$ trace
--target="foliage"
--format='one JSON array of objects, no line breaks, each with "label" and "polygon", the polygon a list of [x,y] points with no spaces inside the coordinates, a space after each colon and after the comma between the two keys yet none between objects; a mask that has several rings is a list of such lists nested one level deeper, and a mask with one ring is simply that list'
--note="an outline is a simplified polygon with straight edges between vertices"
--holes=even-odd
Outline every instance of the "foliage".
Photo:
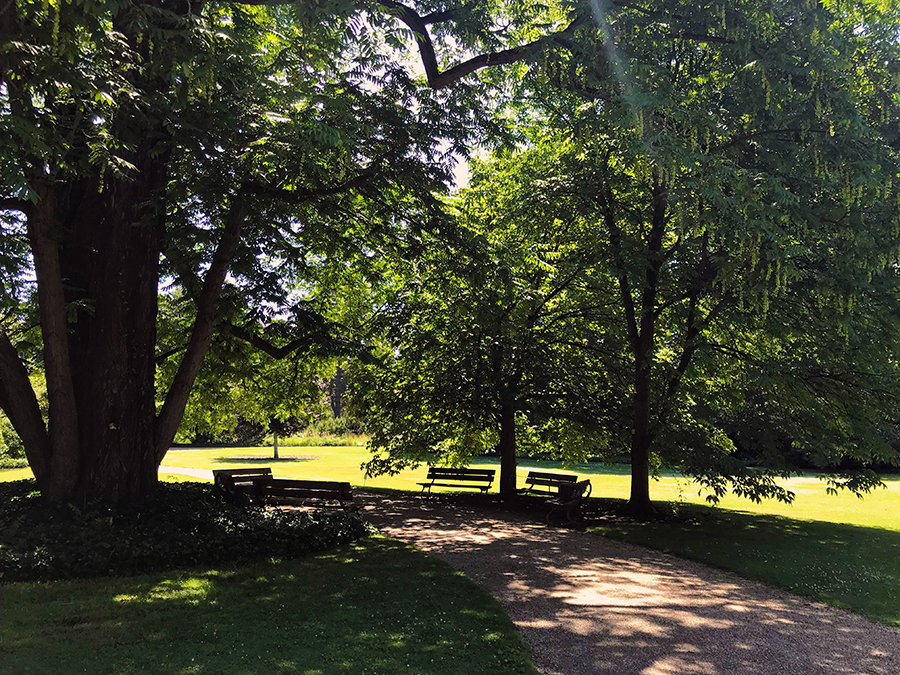
[{"label": "foliage", "polygon": [[370,531],[362,521],[339,512],[318,511],[311,513],[230,505],[214,495],[210,485],[197,483],[163,483],[155,493],[141,502],[118,506],[94,502],[80,505],[46,503],[35,490],[34,480],[0,483],[0,579],[5,581],[129,575],[196,566],[229,564],[274,557],[294,557],[322,551],[367,535]]},{"label": "foliage", "polygon": [[609,442],[598,431],[615,423],[608,407],[611,374],[599,356],[605,348],[604,308],[586,297],[596,256],[592,231],[573,225],[571,215],[553,212],[554,196],[546,191],[536,195],[532,186],[557,160],[551,149],[544,147],[484,165],[477,164],[470,188],[463,190],[453,205],[462,226],[451,246],[435,244],[412,263],[402,260],[395,268],[395,287],[383,304],[383,363],[365,375],[357,375],[366,385],[364,399],[375,456],[368,466],[372,476],[423,461],[462,464],[485,452],[499,452],[503,466],[500,483],[514,466],[514,456],[545,453],[575,461],[604,452]]},{"label": "foliage", "polygon": [[24,469],[28,467],[27,459],[21,458],[16,459],[3,456],[0,456],[0,469]]},{"label": "foliage", "polygon": [[20,459],[24,458],[24,447],[21,440],[10,423],[6,416],[0,413],[0,459]]},{"label": "foliage", "polygon": [[[524,157],[543,152],[543,176],[528,174],[529,159],[521,159],[518,222],[539,221],[551,233],[560,221],[575,231],[590,232],[594,279],[588,304],[604,307],[602,355],[610,393],[602,423],[614,449],[626,438],[634,469],[632,509],[649,512],[648,477],[654,467],[669,466],[697,476],[718,498],[727,485],[746,497],[791,499],[772,479],[789,467],[783,458],[768,472],[734,460],[735,444],[723,429],[740,414],[756,414],[825,466],[845,456],[892,462],[896,456],[885,441],[897,407],[900,379],[890,345],[896,344],[900,205],[893,187],[899,177],[896,87],[900,58],[895,32],[896,7],[870,7],[862,14],[845,5],[755,2],[729,4],[668,2],[649,10],[625,4],[594,3],[595,21],[580,26],[565,47],[551,52],[521,80],[521,114],[533,120]],[[507,159],[486,166],[485,180],[500,183]],[[772,445],[760,445],[756,457],[776,455]],[[866,490],[878,482],[862,479],[853,486]]]},{"label": "foliage", "polygon": [[[541,3],[307,3],[302,5],[54,3],[25,0],[0,7],[0,29],[14,38],[0,54],[0,302],[0,399],[22,438],[41,488],[54,499],[139,497],[153,490],[157,466],[187,412],[183,430],[227,431],[240,415],[259,424],[316,414],[315,380],[329,376],[330,358],[364,354],[363,341],[377,342],[390,374],[360,375],[373,421],[374,472],[440,454],[457,463],[495,445],[502,453],[504,494],[510,494],[517,446],[632,453],[636,508],[649,509],[648,474],[663,464],[695,473],[719,494],[721,477],[748,495],[785,497],[768,479],[733,461],[738,446],[726,430],[739,418],[750,421],[745,437],[778,438],[827,465],[844,458],[895,460],[887,439],[897,400],[896,358],[879,346],[896,344],[898,233],[898,10],[895,3],[664,0],[651,8],[593,0]],[[454,157],[481,141],[503,148],[481,171],[454,214],[469,230],[458,232],[444,202]],[[43,418],[25,370],[35,269],[52,424]],[[409,74],[401,51],[418,46],[426,79]],[[461,80],[491,63],[510,67],[486,73],[477,86]],[[510,155],[511,125],[528,151]]]},{"label": "foliage", "polygon": [[359,446],[366,446],[369,440],[369,436],[352,434],[336,435],[329,434],[323,435],[312,435],[308,435],[279,438],[279,445],[286,447],[336,447]]},{"label": "foliage", "polygon": [[350,415],[344,414],[339,417],[335,417],[326,413],[311,423],[303,429],[302,435],[310,437],[318,436],[320,437],[354,435],[361,435],[365,433],[365,423],[354,418]]}]

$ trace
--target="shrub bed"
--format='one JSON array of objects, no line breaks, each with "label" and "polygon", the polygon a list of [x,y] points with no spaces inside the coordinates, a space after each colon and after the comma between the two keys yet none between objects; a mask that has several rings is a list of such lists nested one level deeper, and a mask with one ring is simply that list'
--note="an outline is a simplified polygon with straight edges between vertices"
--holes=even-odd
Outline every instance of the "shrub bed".
[{"label": "shrub bed", "polygon": [[42,501],[31,479],[0,484],[0,581],[43,580],[88,577],[130,575],[203,565],[238,563],[264,558],[291,558],[325,550],[369,535],[369,526],[357,517],[334,511],[305,512],[233,505],[222,500],[207,483],[161,483],[154,494],[138,503],[119,505],[92,503],[80,508],[67,504],[48,504]]}]

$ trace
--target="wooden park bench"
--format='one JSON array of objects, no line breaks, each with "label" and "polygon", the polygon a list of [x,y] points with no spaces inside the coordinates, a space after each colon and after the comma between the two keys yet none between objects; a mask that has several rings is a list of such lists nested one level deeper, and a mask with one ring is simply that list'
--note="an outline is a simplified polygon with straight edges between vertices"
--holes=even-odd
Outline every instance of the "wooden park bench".
[{"label": "wooden park bench", "polygon": [[522,494],[543,494],[551,496],[558,496],[561,489],[571,487],[578,481],[578,476],[574,474],[564,474],[547,472],[529,471],[525,482],[527,486],[519,490]]},{"label": "wooden park bench", "polygon": [[271,478],[271,468],[266,467],[262,468],[226,469],[213,470],[214,482],[215,489],[225,497],[242,505],[248,505],[254,502],[255,491],[253,481],[260,478]]},{"label": "wooden park bench", "polygon": [[584,480],[572,484],[569,486],[564,485],[559,487],[559,495],[550,502],[554,506],[547,515],[547,524],[551,523],[551,517],[556,513],[561,511],[565,512],[566,522],[573,522],[578,520],[580,516],[579,512],[581,507],[591,494],[592,488],[590,480]]},{"label": "wooden park bench", "polygon": [[255,502],[267,505],[289,505],[321,507],[326,506],[340,507],[348,514],[353,505],[353,496],[350,482],[302,480],[263,477],[253,479],[254,497]]},{"label": "wooden park bench", "polygon": [[496,471],[491,469],[448,468],[440,467],[430,467],[426,478],[427,482],[417,483],[422,486],[421,494],[430,493],[433,486],[459,488],[468,488],[479,489],[483,494],[487,493],[493,482]]}]

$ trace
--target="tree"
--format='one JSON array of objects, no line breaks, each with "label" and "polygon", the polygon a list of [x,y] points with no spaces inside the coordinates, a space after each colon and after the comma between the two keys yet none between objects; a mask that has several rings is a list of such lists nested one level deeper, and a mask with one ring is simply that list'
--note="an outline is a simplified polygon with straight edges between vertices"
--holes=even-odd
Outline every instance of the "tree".
[{"label": "tree", "polygon": [[542,149],[476,168],[471,185],[454,204],[463,229],[454,247],[435,242],[412,264],[402,261],[394,267],[395,291],[383,304],[382,361],[369,371],[367,425],[372,434],[373,459],[366,465],[369,475],[395,471],[422,461],[468,462],[474,455],[497,451],[501,461],[500,494],[506,500],[516,495],[516,463],[519,453],[544,452],[581,461],[603,441],[596,432],[611,427],[608,400],[611,388],[601,357],[605,306],[589,304],[592,268],[595,264],[591,233],[575,224],[570,214],[560,213],[547,192],[535,192],[532,179],[544,176],[555,157]]},{"label": "tree", "polygon": [[[256,298],[256,323],[243,327],[251,334],[265,328],[266,292],[287,293],[260,252],[270,248],[285,254],[284,264],[301,267],[312,256],[337,260],[341,249],[372,252],[433,219],[431,193],[445,188],[451,153],[465,143],[477,94],[468,90],[456,97],[428,91],[393,63],[379,44],[401,45],[397,17],[418,33],[452,45],[458,51],[485,47],[504,63],[503,36],[489,34],[490,15],[482,11],[419,13],[395,3],[337,3],[268,8],[240,5],[159,2],[7,3],[0,9],[0,137],[4,242],[4,300],[19,298],[14,290],[33,263],[49,402],[49,423],[43,420],[16,344],[23,311],[9,313],[0,332],[0,404],[21,437],[41,492],[51,500],[128,499],[153,491],[158,465],[173,438],[213,334],[219,329],[217,307],[225,287]],[[172,279],[196,304],[195,320],[161,408],[156,408],[155,371],[157,289],[161,279]],[[438,88],[492,63],[488,52],[464,63],[454,73],[438,70],[433,40],[420,40],[430,84]]]},{"label": "tree", "polygon": [[[881,309],[895,304],[898,206],[893,186],[898,174],[897,102],[893,93],[899,67],[895,8],[789,3],[666,3],[647,8],[631,3],[598,3],[596,25],[580,27],[565,49],[547,53],[542,68],[526,81],[528,110],[539,110],[555,144],[570,144],[562,170],[544,179],[569,186],[566,209],[591,222],[603,233],[602,251],[619,306],[615,322],[626,339],[625,361],[630,367],[632,491],[627,511],[642,518],[652,512],[648,479],[653,458],[687,470],[720,494],[729,480],[739,494],[791,499],[766,476],[729,460],[733,446],[718,420],[743,395],[740,384],[765,393],[801,443],[818,435],[820,448],[835,456],[850,450],[861,456],[894,457],[883,442],[866,448],[896,409],[897,381],[891,353],[876,353],[872,340],[858,328],[878,324]],[[851,394],[876,404],[863,414],[839,399]],[[831,414],[831,433],[825,438],[819,425]]]},{"label": "tree", "polygon": [[[526,144],[557,153],[540,177],[526,170],[506,183],[517,183],[516,196],[503,204],[517,212],[517,222],[553,232],[560,221],[586,237],[585,248],[597,262],[591,305],[606,307],[605,336],[606,373],[630,374],[607,381],[619,385],[611,403],[627,400],[633,491],[626,511],[641,518],[652,514],[648,476],[661,462],[694,476],[718,498],[728,486],[747,498],[793,498],[773,481],[783,460],[771,471],[753,470],[735,457],[735,444],[724,430],[740,411],[762,410],[798,447],[814,448],[824,463],[846,455],[887,460],[895,456],[884,440],[896,411],[898,375],[891,350],[895,306],[898,204],[892,187],[897,177],[897,103],[891,93],[899,71],[894,9],[747,2],[725,5],[671,2],[649,9],[630,3],[595,3],[595,21],[580,23],[520,81],[520,111]],[[443,289],[432,301],[444,317],[454,313],[462,318],[442,336],[456,354],[466,352],[453,336],[485,322],[444,303],[455,295]],[[471,410],[474,393],[451,399],[436,383],[428,385],[443,412],[448,401]],[[834,484],[863,490],[877,480],[872,475]],[[453,383],[446,356],[428,368]],[[471,373],[465,381],[490,381],[452,360],[454,370]],[[601,419],[618,418],[610,407]],[[622,438],[612,424],[609,439]]]},{"label": "tree", "polygon": [[[630,3],[420,3],[376,2],[295,3],[289,7],[155,2],[47,4],[23,1],[0,8],[0,168],[3,215],[3,300],[13,306],[0,330],[0,404],[21,437],[39,486],[48,499],[123,499],[147,494],[155,485],[156,467],[174,435],[218,322],[223,288],[249,299],[244,334],[263,337],[275,314],[267,299],[291,296],[278,271],[320,257],[340,265],[345,252],[364,257],[412,241],[442,220],[433,193],[445,190],[451,154],[472,142],[487,91],[460,81],[493,65],[520,64],[488,77],[499,97],[516,94],[518,81],[537,94],[528,112],[548,103],[544,124],[587,134],[599,159],[606,144],[618,145],[614,196],[629,206],[652,196],[649,220],[619,220],[624,235],[698,211],[731,215],[721,241],[742,245],[749,258],[773,242],[790,242],[789,229],[808,223],[837,223],[822,241],[829,247],[871,225],[872,232],[895,217],[880,204],[894,205],[890,177],[895,177],[896,17],[891,6],[746,2],[731,5],[670,2],[649,9]],[[655,434],[647,429],[653,356],[658,353],[654,290],[639,280],[669,273],[660,260],[671,247],[666,228],[652,256],[616,278],[632,290],[634,375],[636,485]],[[173,280],[197,306],[190,336],[160,410],[154,385],[157,290],[161,280]],[[49,403],[49,422],[45,425],[18,348],[22,275],[33,263]],[[431,92],[397,65],[389,48],[405,46],[403,25],[415,38]],[[773,205],[788,206],[791,228],[781,221]],[[765,306],[765,283],[751,299]],[[787,148],[806,154],[798,167]],[[864,261],[870,270],[885,269],[869,256]],[[755,189],[772,202],[750,200]]]}]

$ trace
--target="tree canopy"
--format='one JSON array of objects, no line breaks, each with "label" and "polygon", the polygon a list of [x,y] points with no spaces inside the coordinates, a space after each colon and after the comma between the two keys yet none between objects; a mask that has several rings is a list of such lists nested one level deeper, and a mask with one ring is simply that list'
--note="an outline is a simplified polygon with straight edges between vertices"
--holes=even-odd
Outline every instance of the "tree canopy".
[{"label": "tree canopy", "polygon": [[[899,389],[893,348],[897,290],[897,104],[898,50],[894,13],[839,5],[746,2],[729,5],[672,3],[650,10],[630,3],[597,3],[595,15],[518,80],[518,113],[528,149],[515,160],[499,159],[485,169],[484,182],[493,185],[491,199],[535,247],[564,227],[581,252],[583,282],[566,288],[565,300],[589,313],[571,312],[566,328],[583,336],[581,349],[593,349],[598,361],[587,370],[607,409],[591,413],[614,447],[626,418],[633,475],[630,511],[643,516],[650,510],[648,475],[654,466],[669,465],[696,477],[717,499],[728,487],[749,498],[793,498],[772,477],[792,466],[784,450],[812,454],[823,467],[845,456],[894,462],[891,440]],[[445,376],[432,383],[430,367],[417,383],[431,392],[430,409],[446,421]],[[768,428],[767,439],[756,433],[753,450],[769,469],[755,470],[735,451],[753,429]],[[484,327],[470,294],[461,324]],[[490,370],[454,369],[484,383],[490,383]],[[876,478],[857,478],[836,484],[866,489]],[[430,308],[445,321],[447,291]],[[566,264],[545,259],[542,263],[565,278]],[[560,369],[567,386],[578,392],[578,380]],[[503,294],[503,283],[492,282],[487,293]],[[486,229],[495,233],[505,231],[495,218]],[[476,280],[475,295],[484,296],[484,281]],[[538,350],[539,340],[529,335],[528,346]],[[528,283],[521,277],[518,289],[527,295]],[[498,198],[510,186],[515,197]],[[464,395],[471,410],[478,398]],[[496,214],[479,203],[479,213]],[[532,260],[524,250],[515,259]],[[405,391],[416,384],[404,378]]]},{"label": "tree canopy", "polygon": [[[668,1],[649,5],[611,0],[483,3],[370,1],[317,3],[22,2],[0,8],[0,304],[0,404],[21,438],[40,489],[49,499],[128,499],[153,490],[157,467],[174,437],[198,377],[214,392],[215,359],[226,354],[248,372],[287,372],[280,359],[356,352],[383,327],[382,354],[390,369],[374,377],[372,404],[398,402],[394,417],[382,406],[374,446],[398,462],[452,441],[469,451],[495,436],[504,458],[503,490],[512,491],[517,427],[631,453],[634,512],[650,510],[647,476],[657,461],[680,467],[720,494],[729,483],[743,495],[789,498],[767,476],[736,460],[736,443],[775,447],[782,441],[831,461],[843,456],[894,459],[886,440],[896,416],[895,328],[898,246],[898,8],[887,2]],[[487,144],[503,147],[456,203],[446,199],[455,157]],[[46,373],[47,421],[28,375],[36,364]],[[412,51],[425,74],[413,74]]]},{"label": "tree canopy", "polygon": [[[439,90],[409,75],[395,51],[406,23],[435,34],[426,70],[437,76],[434,48],[453,41],[456,50],[502,47],[507,38],[489,35],[478,12],[424,15],[392,4],[349,3],[276,5],[153,2],[25,3],[4,4],[0,21],[3,46],[0,62],[4,293],[7,311],[0,336],[0,403],[21,437],[41,491],[51,499],[130,499],[154,489],[157,467],[174,435],[214,334],[232,324],[251,343],[269,339],[281,351],[309,336],[310,301],[303,293],[323,266],[355,265],[431,226],[438,206],[434,196],[446,190],[453,154],[481,132],[479,92]],[[174,373],[162,379],[167,391],[156,391],[157,308],[160,283],[177,289],[195,305]],[[36,304],[41,331],[41,361],[48,385],[49,421],[42,419],[20,352],[30,303]],[[456,75],[443,72],[441,85],[488,64],[472,62]]]}]

